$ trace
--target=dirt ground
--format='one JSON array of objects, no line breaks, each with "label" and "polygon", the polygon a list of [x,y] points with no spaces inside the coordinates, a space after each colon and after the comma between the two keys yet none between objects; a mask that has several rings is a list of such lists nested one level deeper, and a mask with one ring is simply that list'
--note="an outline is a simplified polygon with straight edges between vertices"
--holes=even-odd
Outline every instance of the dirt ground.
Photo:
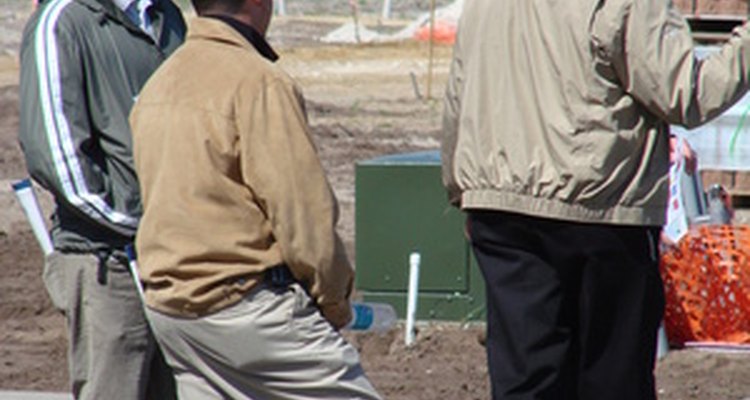
[{"label": "dirt ground", "polygon": [[[304,90],[312,129],[322,160],[341,205],[342,215],[340,230],[353,257],[354,246],[354,163],[385,154],[438,148],[441,106],[439,100],[424,100],[429,90],[436,99],[442,94],[450,52],[450,47],[437,47],[432,87],[427,86],[428,47],[420,43],[350,46],[323,46],[315,40],[340,24],[342,12],[334,7],[335,2],[319,0],[313,11],[339,15],[335,17],[300,18],[296,16],[275,19],[269,37],[282,55],[281,63],[299,82]],[[17,54],[20,31],[29,8],[17,0],[0,0],[0,389],[62,391],[66,389],[66,337],[64,320],[51,306],[40,279],[42,264],[41,253],[9,187],[9,183],[26,175],[17,142],[18,116]],[[376,386],[387,399],[422,400],[446,399],[450,400],[485,399],[489,397],[485,356],[479,338],[483,325],[460,326],[454,323],[429,322],[420,325],[416,345],[408,349],[403,346],[403,333],[400,328],[384,333],[346,333],[360,351],[365,368]],[[656,374],[661,400],[750,400],[750,354],[722,353],[673,349],[658,364]],[[403,15],[414,15],[425,9],[426,1],[416,1],[411,7],[405,2],[393,2]],[[302,1],[287,1],[288,8],[298,14],[306,11]],[[37,190],[45,211],[51,211],[49,196]],[[411,74],[415,75],[417,86],[413,85]]]}]

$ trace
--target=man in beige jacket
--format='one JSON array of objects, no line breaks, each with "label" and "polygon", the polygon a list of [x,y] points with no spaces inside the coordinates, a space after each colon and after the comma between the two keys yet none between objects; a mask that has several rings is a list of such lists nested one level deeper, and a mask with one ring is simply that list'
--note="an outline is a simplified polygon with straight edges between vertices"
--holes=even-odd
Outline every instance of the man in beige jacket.
[{"label": "man in beige jacket", "polygon": [[443,175],[450,199],[468,212],[468,230],[473,249],[486,281],[488,320],[487,352],[494,399],[645,400],[655,399],[653,371],[656,337],[664,302],[661,280],[658,273],[658,237],[665,219],[670,140],[668,124],[694,127],[720,114],[747,92],[750,67],[750,36],[747,26],[738,27],[722,51],[702,61],[696,60],[688,24],[668,0],[503,0],[474,0],[467,2],[460,23],[445,101]]},{"label": "man in beige jacket", "polygon": [[353,272],[336,231],[337,205],[310,138],[302,96],[292,79],[273,63],[278,57],[264,38],[272,13],[272,0],[192,0],[199,17],[190,22],[186,43],[157,71],[141,93],[131,116],[136,169],[142,190],[144,211],[136,243],[150,322],[177,379],[181,399],[375,399],[379,397],[363,373],[356,350],[336,331],[351,319],[350,296]]}]

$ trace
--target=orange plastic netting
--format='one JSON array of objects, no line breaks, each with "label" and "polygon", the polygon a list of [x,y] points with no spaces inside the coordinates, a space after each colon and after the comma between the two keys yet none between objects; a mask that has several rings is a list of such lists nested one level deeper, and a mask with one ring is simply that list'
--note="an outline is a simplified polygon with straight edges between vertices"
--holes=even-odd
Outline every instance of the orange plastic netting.
[{"label": "orange plastic netting", "polygon": [[[433,38],[436,43],[445,44],[453,44],[455,41],[457,27],[456,23],[450,22],[436,21],[433,32]],[[419,41],[430,41],[430,26],[425,26],[415,32],[414,38]]]},{"label": "orange plastic netting", "polygon": [[668,339],[672,345],[683,345],[688,342],[723,342],[739,344],[750,344],[750,227],[742,225],[703,225],[691,228],[688,234],[679,241],[676,246],[671,246],[663,252],[661,260],[661,273],[665,284],[666,305],[664,322]]}]

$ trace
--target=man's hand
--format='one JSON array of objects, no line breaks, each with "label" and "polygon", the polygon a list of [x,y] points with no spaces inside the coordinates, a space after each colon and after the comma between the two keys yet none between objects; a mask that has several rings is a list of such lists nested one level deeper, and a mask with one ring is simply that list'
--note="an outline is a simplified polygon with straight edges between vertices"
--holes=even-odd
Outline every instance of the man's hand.
[{"label": "man's hand", "polygon": [[319,305],[319,309],[326,320],[328,320],[335,329],[340,329],[347,325],[351,321],[352,317],[351,305],[348,299],[340,302],[332,304]]}]

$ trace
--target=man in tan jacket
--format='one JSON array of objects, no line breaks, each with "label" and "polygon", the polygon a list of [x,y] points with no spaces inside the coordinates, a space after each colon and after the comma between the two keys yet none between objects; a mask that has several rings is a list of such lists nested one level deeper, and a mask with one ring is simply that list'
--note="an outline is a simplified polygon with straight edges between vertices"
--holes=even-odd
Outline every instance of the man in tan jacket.
[{"label": "man in tan jacket", "polygon": [[746,25],[739,28],[720,52],[702,61],[695,59],[689,26],[668,0],[503,0],[474,0],[467,2],[460,22],[445,102],[443,157],[443,177],[451,200],[467,211],[470,240],[487,285],[488,334],[487,351],[494,399],[615,400],[649,400],[655,398],[653,372],[656,336],[664,301],[661,280],[658,273],[658,237],[665,219],[670,140],[669,123],[694,127],[720,114],[747,92],[750,69],[750,34]]},{"label": "man in tan jacket", "polygon": [[131,115],[136,169],[142,190],[144,211],[136,243],[150,322],[170,364],[174,367],[181,399],[227,398],[238,399],[375,399],[379,397],[363,373],[356,350],[336,331],[351,319],[350,296],[353,272],[336,231],[337,205],[310,138],[302,96],[292,79],[273,63],[278,58],[264,38],[272,13],[272,0],[192,0],[199,17],[190,22],[186,43],[148,81]]}]

